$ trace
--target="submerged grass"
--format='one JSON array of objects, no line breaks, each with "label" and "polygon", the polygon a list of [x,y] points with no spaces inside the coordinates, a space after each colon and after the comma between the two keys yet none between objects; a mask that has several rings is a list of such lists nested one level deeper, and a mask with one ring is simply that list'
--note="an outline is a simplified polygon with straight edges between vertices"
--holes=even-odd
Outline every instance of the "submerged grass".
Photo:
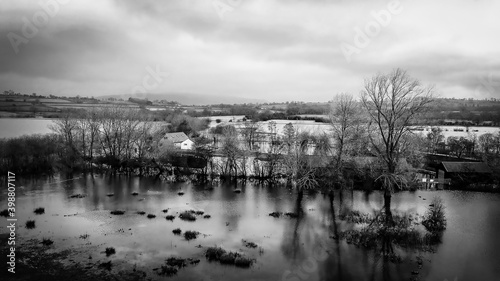
[{"label": "submerged grass", "polygon": [[107,247],[105,250],[106,256],[109,256],[116,253],[116,252],[115,248],[111,247]]},{"label": "submerged grass", "polygon": [[5,209],[0,212],[0,216],[7,217],[9,216],[9,213],[7,209]]},{"label": "submerged grass", "polygon": [[189,241],[192,240],[196,239],[199,234],[199,232],[195,231],[185,231],[184,234],[185,239]]},{"label": "submerged grass", "polygon": [[195,221],[196,219],[195,214],[194,216],[193,212],[189,211],[185,211],[183,212],[179,215],[180,220],[181,219],[187,221]]},{"label": "submerged grass", "polygon": [[209,247],[206,252],[205,255],[208,261],[217,261],[222,264],[230,265],[234,265],[240,267],[249,267],[253,264],[253,260],[243,256],[236,252],[229,252],[220,247]]},{"label": "submerged grass", "polygon": [[41,242],[41,244],[43,244],[45,246],[49,246],[53,244],[55,242],[49,238],[43,238]]},{"label": "submerged grass", "polygon": [[26,220],[25,227],[28,229],[32,229],[36,227],[35,222],[34,220],[28,220],[27,222]]}]

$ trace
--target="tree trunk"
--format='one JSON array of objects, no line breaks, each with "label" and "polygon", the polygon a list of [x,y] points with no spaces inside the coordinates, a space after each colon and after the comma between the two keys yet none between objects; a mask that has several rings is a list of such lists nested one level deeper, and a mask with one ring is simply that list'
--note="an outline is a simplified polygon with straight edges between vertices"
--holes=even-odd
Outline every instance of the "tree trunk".
[{"label": "tree trunk", "polygon": [[392,195],[390,190],[388,189],[386,189],[384,193],[384,206],[386,218],[386,222],[387,226],[391,226],[393,223],[393,219],[391,209],[391,199]]}]

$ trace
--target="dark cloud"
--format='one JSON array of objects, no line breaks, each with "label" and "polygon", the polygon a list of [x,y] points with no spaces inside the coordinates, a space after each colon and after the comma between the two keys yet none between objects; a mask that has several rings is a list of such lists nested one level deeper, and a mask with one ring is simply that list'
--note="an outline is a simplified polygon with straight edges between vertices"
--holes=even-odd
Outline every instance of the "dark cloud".
[{"label": "dark cloud", "polygon": [[[147,67],[167,69],[172,72],[171,79],[159,86],[154,92],[193,92],[201,94],[236,95],[251,95],[257,98],[270,98],[284,100],[289,98],[306,100],[312,98],[327,100],[336,92],[347,91],[356,93],[362,88],[363,78],[398,67],[405,69],[424,84],[434,84],[444,96],[459,96],[492,97],[500,74],[499,43],[495,36],[500,30],[494,11],[499,5],[488,0],[486,4],[460,0],[462,6],[450,0],[444,0],[438,3],[430,1],[400,1],[403,8],[401,14],[392,15],[390,24],[383,26],[377,35],[369,38],[371,42],[348,60],[341,49],[343,43],[354,44],[357,28],[364,29],[367,24],[374,21],[372,12],[386,9],[388,1],[295,0],[291,1],[265,0],[218,1],[234,5],[222,20],[213,5],[214,1],[176,0],[166,1],[144,0],[105,0],[91,3],[80,0],[72,0],[54,17],[26,44],[21,44],[16,55],[7,37],[10,31],[22,35],[23,17],[30,19],[42,9],[33,1],[20,0],[15,2],[5,2],[0,21],[0,81],[5,87],[30,91],[55,88],[72,93],[91,92],[96,95],[126,91],[141,82]],[[482,86],[484,81],[491,81],[492,87]],[[491,90],[477,91],[478,86]]]}]

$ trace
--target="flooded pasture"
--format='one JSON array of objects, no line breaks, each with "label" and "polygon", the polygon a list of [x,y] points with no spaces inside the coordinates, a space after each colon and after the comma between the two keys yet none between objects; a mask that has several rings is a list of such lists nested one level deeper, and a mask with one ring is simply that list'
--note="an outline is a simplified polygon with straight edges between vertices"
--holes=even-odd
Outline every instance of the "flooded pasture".
[{"label": "flooded pasture", "polygon": [[[411,280],[496,280],[500,273],[498,262],[500,255],[500,203],[500,194],[479,193],[456,191],[430,191],[402,192],[394,194],[391,204],[395,213],[417,213],[423,215],[434,196],[441,196],[446,207],[447,227],[440,243],[433,252],[399,249],[394,249],[402,258],[401,262],[395,263],[379,257],[372,251],[349,244],[345,240],[333,239],[339,231],[350,229],[352,225],[341,219],[342,215],[352,210],[373,214],[383,208],[383,195],[378,192],[348,191],[336,193],[332,205],[329,197],[317,192],[306,192],[301,202],[297,203],[297,192],[283,187],[270,187],[249,183],[242,185],[195,186],[187,183],[170,184],[146,178],[120,176],[80,174],[39,179],[17,179],[16,206],[18,222],[17,238],[20,245],[32,239],[50,238],[54,243],[46,247],[51,251],[71,250],[71,254],[63,262],[69,264],[75,263],[88,266],[88,270],[97,270],[97,265],[112,261],[111,272],[130,269],[145,271],[146,278],[180,280]],[[235,266],[207,260],[205,254],[208,248],[217,246],[254,261],[250,267]],[[169,277],[158,274],[169,257],[188,258],[185,266]],[[195,220],[184,220],[179,217],[182,212],[192,210]],[[284,215],[276,218],[268,215],[273,212],[303,214],[297,217]],[[198,232],[197,238],[189,240],[184,235],[186,231]],[[35,228],[27,229],[24,223],[29,220],[35,220]],[[6,206],[6,192],[3,188],[0,204]],[[42,215],[33,213],[36,207],[44,207]],[[108,247],[114,247],[115,253],[105,253]],[[173,229],[181,229],[181,235],[174,234]],[[9,231],[3,226],[0,233]],[[117,209],[125,212],[112,214]]]}]

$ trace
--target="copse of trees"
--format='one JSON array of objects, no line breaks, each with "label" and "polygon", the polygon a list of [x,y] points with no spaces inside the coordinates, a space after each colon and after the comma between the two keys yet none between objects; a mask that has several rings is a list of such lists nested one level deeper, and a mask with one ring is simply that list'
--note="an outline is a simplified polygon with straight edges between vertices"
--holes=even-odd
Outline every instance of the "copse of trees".
[{"label": "copse of trees", "polygon": [[49,174],[54,171],[58,160],[62,155],[59,144],[60,144],[60,137],[54,134],[49,134],[47,135],[36,135],[22,136],[18,138],[6,139],[0,139],[0,171],[5,174],[9,171],[14,171],[18,174],[40,174],[44,173]]}]

